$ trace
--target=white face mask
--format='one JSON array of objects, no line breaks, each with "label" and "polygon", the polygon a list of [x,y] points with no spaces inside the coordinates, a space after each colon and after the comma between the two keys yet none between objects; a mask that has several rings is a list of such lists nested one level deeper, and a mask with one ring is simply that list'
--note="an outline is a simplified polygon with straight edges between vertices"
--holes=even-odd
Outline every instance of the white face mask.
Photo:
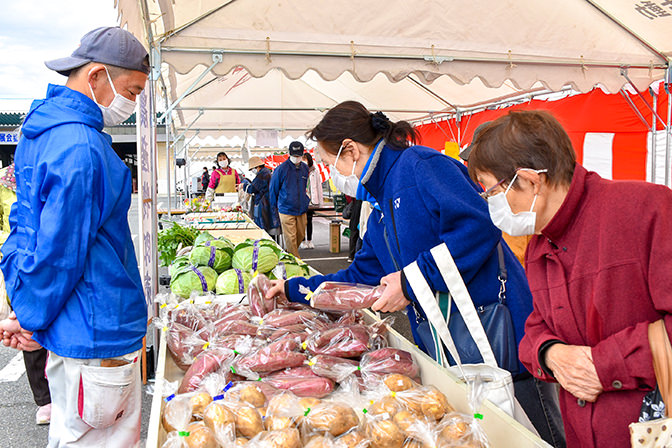
[{"label": "white face mask", "polygon": [[222,168],[227,168],[229,164],[228,160],[226,159],[222,161],[218,161],[219,166]]},{"label": "white face mask", "polygon": [[300,156],[290,156],[289,158],[293,164],[297,165],[302,161],[302,157]]},{"label": "white face mask", "polygon": [[[136,103],[121,95],[117,92],[106,68],[104,68],[108,78],[109,83],[115,96],[109,106],[104,106],[97,102],[95,95],[89,83],[89,86],[93,99],[101,110],[103,117],[105,126],[114,126],[121,123],[130,117],[135,110]],[[89,76],[93,69],[92,67]]]},{"label": "white face mask", "polygon": [[489,212],[492,222],[502,231],[512,236],[534,235],[535,231],[536,219],[536,212],[533,211],[536,202],[537,196],[535,194],[530,210],[526,212],[522,212],[514,214],[506,198],[506,196],[515,181],[520,170],[533,171],[537,173],[543,173],[549,171],[545,169],[541,170],[535,170],[523,168],[517,171],[512,180],[505,191],[487,198]]},{"label": "white face mask", "polygon": [[258,168],[252,168],[250,171],[251,173],[256,175],[258,172]]},{"label": "white face mask", "polygon": [[336,169],[336,165],[340,156],[343,147],[342,145],[339,149],[336,160],[330,170],[330,176],[336,188],[343,193],[352,197],[356,197],[357,190],[359,185],[359,178],[354,174],[356,165],[356,161],[354,162],[351,175],[347,176],[343,175]]}]

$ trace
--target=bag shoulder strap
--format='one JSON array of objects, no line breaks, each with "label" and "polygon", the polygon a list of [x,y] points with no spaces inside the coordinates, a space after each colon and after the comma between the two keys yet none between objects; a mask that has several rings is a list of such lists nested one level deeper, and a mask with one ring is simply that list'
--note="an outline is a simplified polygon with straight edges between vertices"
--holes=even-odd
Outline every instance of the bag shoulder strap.
[{"label": "bag shoulder strap", "polygon": [[672,347],[665,325],[664,318],[650,324],[648,330],[649,342],[652,353],[654,370],[659,390],[665,404],[667,417],[671,416],[670,408],[672,407]]},{"label": "bag shoulder strap", "polygon": [[480,352],[483,359],[484,363],[494,367],[498,366],[491,346],[469,293],[460,273],[450,252],[446,244],[443,243],[430,250],[445,283],[463,319],[468,330]]}]

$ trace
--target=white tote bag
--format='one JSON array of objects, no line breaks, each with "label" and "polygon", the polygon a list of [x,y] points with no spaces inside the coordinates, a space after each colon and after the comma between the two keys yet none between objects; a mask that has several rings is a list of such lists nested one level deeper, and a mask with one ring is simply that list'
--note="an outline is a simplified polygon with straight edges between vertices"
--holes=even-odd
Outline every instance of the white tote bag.
[{"label": "white tote bag", "polygon": [[[509,371],[499,368],[491,347],[465,284],[451,254],[446,245],[442,243],[431,250],[434,259],[456,305],[484,361],[482,364],[462,364],[445,319],[437,302],[437,296],[433,293],[416,262],[412,263],[404,268],[404,273],[426,315],[455,361],[457,365],[449,368],[455,375],[467,381],[479,376],[486,381],[489,387],[487,399],[512,417],[533,433],[539,435],[515,397],[512,377]],[[443,356],[443,349],[438,352]]]}]

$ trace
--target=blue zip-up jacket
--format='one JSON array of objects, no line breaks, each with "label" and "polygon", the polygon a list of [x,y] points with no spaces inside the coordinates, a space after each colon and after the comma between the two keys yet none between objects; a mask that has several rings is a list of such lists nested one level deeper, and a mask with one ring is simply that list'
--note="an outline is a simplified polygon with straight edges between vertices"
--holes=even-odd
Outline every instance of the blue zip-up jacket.
[{"label": "blue zip-up jacket", "polygon": [[49,85],[46,99],[34,101],[22,127],[22,136],[15,153],[17,189],[17,200],[10,213],[11,233],[2,249],[3,257],[1,264],[12,306],[22,327],[34,333],[33,338],[44,347],[60,356],[89,359],[119,356],[141,348],[147,325],[147,309],[127,218],[131,197],[131,172],[111,148],[111,137],[103,132],[103,118],[99,107],[88,97],[65,86]]},{"label": "blue zip-up jacket", "polygon": [[268,196],[270,182],[272,174],[269,168],[262,166],[256,176],[251,182],[245,178],[243,181],[245,192],[253,195],[253,218],[256,225],[265,230],[268,230],[279,227],[281,225],[277,214],[271,206]]},{"label": "blue zip-up jacket", "polygon": [[[508,274],[507,291],[507,303],[512,315],[517,342],[523,338],[525,321],[532,310],[532,298],[523,268],[503,240],[500,232],[490,220],[487,204],[478,194],[479,187],[470,180],[466,168],[460,163],[430,148],[415,146],[402,150],[396,150],[388,146],[378,145],[360,182],[379,204],[380,210],[374,209],[368,221],[362,248],[348,268],[333,274],[308,278],[294,278],[287,281],[286,292],[291,301],[306,301],[298,290],[301,283],[314,291],[322,281],[341,281],[377,285],[382,277],[399,270],[395,264],[402,268],[416,261],[430,287],[435,291],[447,292],[447,288],[430,252],[433,247],[445,242],[452,255],[476,306],[487,305],[498,300],[499,289],[497,244],[502,242]],[[414,308],[410,304],[407,309],[414,339],[420,348],[427,351],[418,335]],[[415,302],[414,294],[405,279],[403,284],[407,298]],[[385,239],[384,232],[388,234],[389,250]],[[521,364],[518,371],[525,371]],[[452,313],[457,310],[453,303]]]},{"label": "blue zip-up jacket", "polygon": [[273,173],[269,189],[269,197],[272,208],[277,208],[278,212],[283,214],[297,216],[301,215],[307,212],[309,204],[309,198],[306,192],[309,173],[308,165],[302,162],[297,166],[288,159],[277,167]]}]

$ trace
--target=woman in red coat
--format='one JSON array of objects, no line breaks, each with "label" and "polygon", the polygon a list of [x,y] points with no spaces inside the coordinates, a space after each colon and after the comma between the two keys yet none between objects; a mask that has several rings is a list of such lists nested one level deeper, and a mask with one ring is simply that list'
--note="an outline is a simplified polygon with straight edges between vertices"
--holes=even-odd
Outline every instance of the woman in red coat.
[{"label": "woman in red coat", "polygon": [[535,234],[527,249],[525,267],[534,300],[534,310],[527,320],[519,351],[521,360],[533,375],[546,381],[558,381],[561,387],[560,399],[568,447],[630,447],[628,424],[637,421],[644,395],[656,386],[647,331],[648,323],[664,318],[668,333],[672,334],[672,192],[666,187],[643,182],[606,180],[577,163],[571,143],[563,128],[550,114],[543,112],[513,112],[487,125],[479,134],[469,157],[469,175],[483,183],[492,221],[505,232],[514,235]]}]

